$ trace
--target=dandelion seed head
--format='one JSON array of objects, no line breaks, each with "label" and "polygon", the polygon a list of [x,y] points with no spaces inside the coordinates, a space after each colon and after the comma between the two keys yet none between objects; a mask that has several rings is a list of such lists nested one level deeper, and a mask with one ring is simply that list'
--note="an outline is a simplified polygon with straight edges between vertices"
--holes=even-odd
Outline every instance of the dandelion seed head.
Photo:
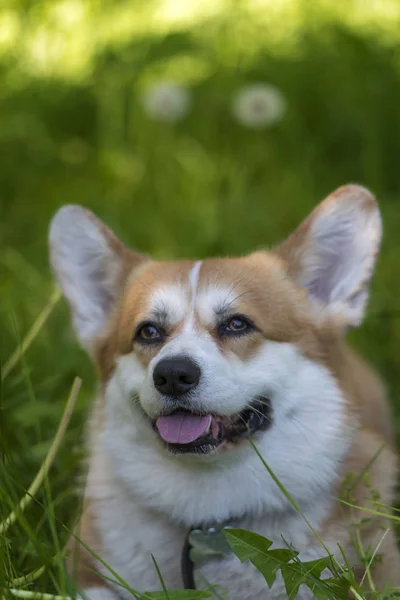
[{"label": "dandelion seed head", "polygon": [[164,81],[153,84],[143,95],[142,100],[143,106],[148,115],[155,120],[169,122],[175,122],[184,119],[189,112],[190,104],[190,95],[188,90],[183,86],[173,82]]},{"label": "dandelion seed head", "polygon": [[272,85],[263,83],[253,83],[240,89],[235,96],[233,102],[233,114],[238,122],[248,127],[256,129],[270,126],[281,120],[286,110],[286,101],[284,96],[278,88]]}]

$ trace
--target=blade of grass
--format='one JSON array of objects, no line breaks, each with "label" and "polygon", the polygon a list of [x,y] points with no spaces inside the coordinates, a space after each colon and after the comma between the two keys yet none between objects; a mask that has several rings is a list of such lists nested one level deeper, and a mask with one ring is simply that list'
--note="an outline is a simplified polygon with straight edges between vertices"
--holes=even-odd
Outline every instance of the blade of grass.
[{"label": "blade of grass", "polygon": [[64,561],[63,561],[59,537],[56,526],[54,510],[54,505],[50,485],[49,478],[45,476],[44,482],[45,502],[46,510],[45,512],[47,521],[51,534],[52,540],[52,544],[56,552],[58,572],[59,574],[58,581],[63,583],[64,587],[61,589],[57,588],[57,591],[63,595],[68,593],[65,587],[65,579],[64,575],[65,571]]},{"label": "blade of grass", "polygon": [[376,592],[375,586],[374,586],[370,570],[376,555],[377,554],[380,547],[389,531],[389,529],[386,529],[383,534],[372,555],[367,565],[363,576],[360,582],[360,586],[362,586],[366,576],[368,576],[369,582],[373,592]]},{"label": "blade of grass", "polygon": [[169,597],[167,589],[165,584],[164,579],[159,568],[159,567],[153,554],[151,554],[151,557],[157,573],[159,579],[166,599],[169,600]]},{"label": "blade of grass", "polygon": [[119,585],[131,593],[134,598],[140,600],[146,597],[146,595],[138,592],[131,587],[128,583],[123,580],[113,568],[109,565],[91,548],[80,538],[64,524],[65,523],[60,522],[61,526],[76,540],[77,540],[82,547],[86,550],[98,561],[109,571]]},{"label": "blade of grass", "polygon": [[[365,565],[366,559],[366,554],[359,529],[356,527],[356,547],[358,551],[360,558]],[[368,581],[370,589],[373,593],[376,593],[376,589],[371,575],[370,568],[373,559],[373,555],[366,568],[362,579],[359,586],[361,586],[365,579],[365,577],[368,577]]]},{"label": "blade of grass", "polygon": [[295,510],[300,514],[312,532],[321,544],[322,546],[329,556],[333,557],[332,553],[329,550],[312,525],[307,518],[303,513],[298,505],[290,493],[286,489],[272,470],[265,460],[256,446],[253,440],[250,437],[249,441],[258,456],[262,462],[268,473],[280,490],[284,496]]},{"label": "blade of grass", "polygon": [[[397,513],[395,512],[400,513],[400,508],[390,506],[384,503],[383,503],[376,500],[374,501],[374,505],[380,507],[385,508],[392,512]],[[400,523],[400,515],[398,518]],[[396,516],[395,514],[394,516]]]},{"label": "blade of grass", "polygon": [[391,520],[398,524],[400,523],[400,517],[393,515],[389,513],[385,513],[372,509],[365,507],[358,506],[342,499],[339,499],[342,504],[366,513],[371,514]]},{"label": "blade of grass", "polygon": [[26,600],[75,600],[69,596],[55,595],[47,593],[43,593],[25,590],[20,590],[12,588],[8,588],[7,591],[12,596]]},{"label": "blade of grass", "polygon": [[22,585],[26,585],[35,581],[40,578],[42,574],[46,571],[46,565],[42,566],[36,570],[23,576],[13,579],[11,583],[12,587],[18,587]]},{"label": "blade of grass", "polygon": [[24,497],[21,500],[17,508],[11,512],[9,516],[0,524],[0,535],[3,535],[16,520],[19,513],[24,511],[27,506],[40,488],[54,460],[65,433],[73,411],[74,406],[78,396],[81,384],[81,379],[77,377],[74,381],[61,421],[48,453],[42,465]]},{"label": "blade of grass", "polygon": [[386,446],[386,444],[382,444],[378,449],[372,456],[365,466],[357,476],[344,490],[348,492],[354,489],[354,488],[362,479],[368,472],[370,468],[375,462],[379,456]]},{"label": "blade of grass", "polygon": [[51,296],[49,301],[42,311],[36,319],[20,345],[16,349],[4,365],[1,374],[1,380],[3,380],[7,377],[30,346],[36,337],[50,315],[57,304],[61,297],[61,293],[60,290],[56,289]]}]

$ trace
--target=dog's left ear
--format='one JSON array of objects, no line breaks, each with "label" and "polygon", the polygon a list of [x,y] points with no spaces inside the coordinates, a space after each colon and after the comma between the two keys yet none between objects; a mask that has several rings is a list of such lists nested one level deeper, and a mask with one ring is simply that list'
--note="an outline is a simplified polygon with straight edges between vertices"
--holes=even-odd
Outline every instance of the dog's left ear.
[{"label": "dog's left ear", "polygon": [[132,251],[119,240],[112,231],[101,222],[94,214],[80,206],[68,205],[61,208],[54,217],[51,224],[49,238],[51,263],[64,294],[70,305],[73,319],[74,328],[81,343],[88,351],[92,350],[95,339],[102,333],[122,292],[128,275],[146,259]]},{"label": "dog's left ear", "polygon": [[360,324],[363,318],[368,297],[368,290],[381,240],[382,228],[379,210],[375,199],[367,189],[356,185],[348,185],[338,189],[321,203],[288,239],[275,250],[286,262],[289,274],[307,291],[312,301],[320,308],[339,315],[348,326],[355,326]]}]

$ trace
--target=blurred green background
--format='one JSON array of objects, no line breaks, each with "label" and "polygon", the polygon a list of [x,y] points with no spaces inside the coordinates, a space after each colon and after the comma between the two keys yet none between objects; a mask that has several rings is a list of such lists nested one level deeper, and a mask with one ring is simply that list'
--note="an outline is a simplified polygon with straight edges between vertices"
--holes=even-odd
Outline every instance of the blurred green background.
[{"label": "blurred green background", "polygon": [[[317,202],[339,185],[354,181],[370,187],[377,196],[383,213],[385,234],[367,318],[361,329],[351,333],[352,342],[372,361],[388,383],[399,432],[400,275],[400,3],[396,0],[320,0],[187,1],[11,0],[0,4],[0,355],[3,365],[48,301],[54,286],[48,265],[47,232],[51,216],[64,203],[79,203],[93,210],[135,249],[161,257],[200,257],[219,254],[238,254],[275,243],[290,232]],[[73,337],[65,304],[60,302],[22,361],[1,383],[0,442],[2,457],[1,520],[29,484],[47,452],[75,374],[84,379],[76,412],[52,471],[51,486],[27,512],[25,521],[14,526],[0,543],[8,560],[0,561],[0,583],[49,562],[56,534],[49,513],[70,525],[75,515],[78,466],[84,418],[94,387],[94,370]],[[243,104],[255,121],[251,127],[233,108],[254,83],[271,86]],[[43,581],[56,587],[57,577],[51,568]],[[278,112],[272,116],[271,93],[278,97]],[[61,543],[66,537],[60,526]]]}]

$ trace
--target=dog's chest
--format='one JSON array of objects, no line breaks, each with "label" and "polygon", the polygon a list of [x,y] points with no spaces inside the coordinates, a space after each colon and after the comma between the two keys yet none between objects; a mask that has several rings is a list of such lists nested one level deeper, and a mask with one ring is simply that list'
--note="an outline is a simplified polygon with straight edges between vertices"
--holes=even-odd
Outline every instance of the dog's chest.
[{"label": "dog's chest", "polygon": [[[160,570],[167,588],[172,589],[179,589],[183,588],[181,570],[181,553],[187,530],[176,526],[163,517],[156,515],[145,508],[128,501],[124,501],[120,498],[98,503],[98,522],[103,545],[103,558],[132,587],[141,592],[163,589],[152,558],[152,554]],[[200,576],[212,585],[217,584],[226,590],[230,600],[249,598],[253,600],[282,597],[283,587],[279,581],[269,591],[262,576],[250,563],[242,564],[232,553],[225,558],[209,560],[195,572],[197,582]],[[308,528],[299,515],[290,515],[283,520],[268,518],[236,522],[235,526],[246,528],[257,532],[272,540],[275,548],[285,547],[284,539],[296,548],[305,548],[309,541]],[[307,560],[316,557],[315,549],[311,549],[303,559]]]}]

